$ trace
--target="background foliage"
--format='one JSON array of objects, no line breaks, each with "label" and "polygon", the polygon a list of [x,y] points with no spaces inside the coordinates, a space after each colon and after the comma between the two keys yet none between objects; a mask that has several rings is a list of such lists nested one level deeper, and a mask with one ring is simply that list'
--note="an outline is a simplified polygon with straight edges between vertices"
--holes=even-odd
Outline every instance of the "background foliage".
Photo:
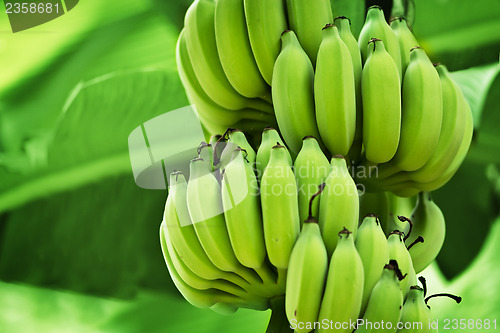
[{"label": "background foliage", "polygon": [[[263,332],[270,313],[240,310],[235,315],[223,317],[208,310],[199,310],[186,303],[172,285],[161,256],[157,234],[162,215],[166,192],[139,189],[134,183],[127,151],[127,137],[134,128],[155,116],[188,104],[175,68],[175,45],[189,1],[157,0],[86,0],[58,19],[27,31],[11,34],[5,13],[0,13],[0,332],[167,332],[180,331],[213,332]],[[476,129],[473,144],[464,165],[450,183],[434,194],[447,219],[447,240],[436,264],[426,272],[431,290],[455,292],[465,298],[459,307],[449,301],[436,299],[431,305],[440,318],[500,319],[500,261],[496,255],[500,250],[500,221],[498,208],[500,200],[500,105],[500,80],[498,60],[500,47],[500,2],[488,0],[418,0],[416,4],[414,32],[434,60],[448,65],[473,108]],[[354,31],[360,31],[364,18],[364,1],[331,0],[337,11],[351,18]],[[371,1],[388,8],[391,1]]]}]

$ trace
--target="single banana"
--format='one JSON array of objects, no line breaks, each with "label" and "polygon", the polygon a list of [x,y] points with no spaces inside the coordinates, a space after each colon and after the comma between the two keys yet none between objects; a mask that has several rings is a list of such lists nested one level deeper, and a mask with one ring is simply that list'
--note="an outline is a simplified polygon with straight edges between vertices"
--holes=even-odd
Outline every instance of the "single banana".
[{"label": "single banana", "polygon": [[440,135],[443,113],[443,109],[442,92],[440,80],[436,70],[423,49],[419,48],[414,48],[410,55],[410,61],[403,80],[402,94],[403,98],[401,129],[401,136],[398,149],[393,159],[392,163],[402,170],[407,171],[413,171],[419,169],[429,160],[435,149]]},{"label": "single banana", "polygon": [[[381,331],[386,332],[396,332],[398,323],[401,317],[403,302],[403,295],[399,281],[401,277],[396,261],[391,260],[389,264],[385,265],[382,275],[377,283],[371,292],[367,307],[361,322],[361,327],[358,326],[356,333],[364,333]],[[382,324],[384,329],[378,328],[374,328]]]},{"label": "single banana", "polygon": [[399,74],[399,78],[402,78],[401,57],[400,49],[398,40],[394,32],[387,23],[384,16],[384,13],[381,7],[375,5],[368,8],[365,22],[358,39],[359,48],[360,48],[363,60],[367,62],[368,55],[368,51],[366,47],[370,40],[374,38],[382,40],[385,48],[392,58],[397,68]]},{"label": "single banana", "polygon": [[315,64],[318,51],[322,38],[321,29],[327,24],[333,22],[332,10],[329,0],[317,0],[313,1],[293,0],[286,0],[288,17],[290,25],[290,29],[294,30],[303,48],[311,60],[312,63]]},{"label": "single banana", "polygon": [[389,252],[387,239],[382,229],[378,219],[373,215],[367,215],[364,219],[359,228],[357,237],[355,244],[363,264],[364,276],[363,298],[362,299],[361,314],[365,311],[371,291],[379,280],[382,275],[384,266],[389,260]]},{"label": "single banana", "polygon": [[363,142],[365,150],[366,159],[374,163],[383,163],[389,161],[394,155],[398,147],[400,137],[401,117],[401,87],[396,65],[391,57],[384,48],[384,42],[378,39],[371,39],[368,46],[369,51],[362,73],[363,119]]},{"label": "single banana", "polygon": [[416,275],[411,258],[411,257],[403,239],[404,235],[401,231],[395,230],[388,236],[389,258],[391,260],[395,260],[398,262],[398,266],[404,278],[400,282],[401,289],[405,298],[408,293],[411,286],[417,283]]},{"label": "single banana", "polygon": [[228,138],[228,142],[238,146],[245,150],[246,154],[245,158],[252,167],[254,166],[256,159],[256,153],[250,144],[249,144],[245,135],[242,131],[235,129],[234,129],[229,132]]},{"label": "single banana", "polygon": [[348,48],[350,53],[353,66],[355,83],[356,111],[356,130],[353,145],[349,154],[349,156],[355,160],[358,160],[362,149],[362,118],[363,114],[362,107],[361,81],[362,71],[362,64],[361,53],[356,39],[351,32],[351,22],[346,16],[340,16],[334,19],[334,23],[338,28],[340,36]]},{"label": "single banana", "polygon": [[232,86],[228,80],[220,63],[217,49],[215,27],[215,1],[207,0],[197,0],[189,7],[185,17],[185,35],[188,53],[195,73],[201,86],[206,93],[214,102],[223,107],[230,110],[238,110],[247,107],[269,111],[269,104],[261,99],[248,99],[238,93]]},{"label": "single banana", "polygon": [[237,92],[242,95],[249,98],[261,97],[269,94],[270,88],[262,77],[253,55],[250,43],[245,16],[244,0],[217,0],[215,7],[215,33],[218,53],[221,64],[228,80]]},{"label": "single banana", "polygon": [[412,215],[411,219],[413,223],[413,228],[411,232],[410,237],[406,240],[406,244],[409,245],[416,241],[419,236],[423,237],[424,242],[420,244],[416,244],[409,249],[413,264],[416,273],[420,272],[428,266],[437,256],[444,242],[446,230],[444,215],[441,210],[431,198],[430,193],[421,192],[418,196],[417,203]]},{"label": "single banana", "polygon": [[401,321],[403,327],[396,332],[401,333],[417,333],[415,332],[430,333],[437,332],[437,329],[432,329],[430,326],[430,322],[432,318],[430,311],[424,300],[424,290],[416,285],[411,286],[406,300],[403,307]]},{"label": "single banana", "polygon": [[[354,244],[354,240],[349,231],[345,229],[339,233],[340,238],[337,246],[331,258],[330,262],[325,290],[321,304],[318,321],[322,326],[315,331],[319,333],[332,331],[349,333],[353,331],[349,326],[334,330],[328,329],[334,327],[336,323],[348,323],[357,320],[360,313],[362,303],[364,282],[364,274],[363,263]],[[329,328],[323,327],[325,322],[330,323]]]},{"label": "single banana", "polygon": [[283,270],[287,269],[292,249],[299,234],[300,228],[298,204],[297,185],[292,169],[290,166],[286,149],[282,145],[277,145],[272,148],[269,162],[262,177],[261,184],[261,202],[265,242],[269,259],[271,263],[279,269]]},{"label": "single banana", "polygon": [[294,32],[292,31],[285,31],[282,36],[282,50],[276,61],[274,68],[273,77],[272,94],[276,119],[282,135],[289,149],[295,154],[300,150],[302,139],[305,136],[312,135],[319,139],[319,135],[315,117],[314,94],[314,70],[311,62],[302,48]]},{"label": "single banana", "polygon": [[[284,144],[278,132],[273,128],[268,127],[263,130],[262,135],[261,144],[260,144],[256,154],[256,163],[257,175],[260,181],[262,176],[269,161],[271,153],[272,147],[278,144],[283,145]],[[292,159],[287,149],[287,159],[291,167],[292,165]]]},{"label": "single banana", "polygon": [[465,132],[469,130],[465,127],[473,125],[467,122],[467,115],[470,111],[466,103],[464,103],[464,97],[458,85],[453,81],[446,68],[442,65],[438,65],[436,68],[440,78],[443,97],[443,113],[442,124],[439,139],[433,154],[423,167],[409,174],[409,176],[413,181],[425,183],[430,182],[440,177],[447,169],[457,154],[461,144]]},{"label": "single banana", "polygon": [[206,169],[204,161],[200,158],[196,158],[191,161],[190,166],[190,178],[187,187],[187,207],[198,239],[210,260],[221,270],[231,272],[235,272],[249,282],[259,284],[259,279],[253,271],[242,266],[238,261],[232,248],[225,222],[221,197],[221,190],[218,182],[214,175]]},{"label": "single banana", "polygon": [[202,158],[205,163],[206,167],[209,172],[213,172],[214,171],[213,158],[213,149],[211,144],[207,144],[206,142],[202,142],[198,148],[198,157]]},{"label": "single banana", "polygon": [[260,71],[267,84],[271,86],[274,65],[281,48],[281,35],[288,27],[287,22],[285,2],[282,0],[244,0],[244,7],[249,38],[254,57]]},{"label": "single banana", "polygon": [[[312,195],[317,192],[318,186],[323,183],[328,175],[330,168],[329,161],[323,153],[316,139],[312,136],[304,137],[302,147],[294,163],[294,172],[298,188],[298,200],[300,220],[301,224],[309,217],[309,202]],[[318,216],[319,208],[319,197],[314,203],[312,209],[313,216]]]},{"label": "single banana", "polygon": [[348,171],[346,161],[343,157],[337,155],[332,158],[330,170],[328,176],[325,181],[326,186],[320,197],[319,220],[319,224],[329,257],[331,256],[335,249],[338,241],[338,233],[345,228],[353,231],[352,238],[356,238],[357,229],[359,214],[359,198],[357,188],[355,183]]},{"label": "single banana", "polygon": [[[290,258],[286,283],[285,306],[286,315],[292,327],[296,326],[295,331],[299,333],[312,331],[311,327],[317,320],[323,294],[328,268],[328,261],[327,252],[321,234],[317,219],[312,216],[312,208],[309,211],[309,218],[305,221],[299,236],[291,253]],[[322,186],[319,191],[310,200],[310,207],[312,207],[313,200],[321,192]]]},{"label": "single banana", "polygon": [[396,36],[399,43],[399,47],[401,55],[402,71],[403,77],[410,60],[410,50],[416,46],[420,46],[418,42],[413,34],[410,30],[404,17],[396,17],[391,20],[390,25]]},{"label": "single banana", "polygon": [[227,165],[223,172],[221,189],[223,209],[228,233],[234,254],[240,263],[246,266],[254,269],[265,283],[273,283],[276,279],[273,272],[269,268],[265,262],[267,253],[264,238],[262,218],[260,211],[260,202],[258,182],[250,163],[245,160],[245,152],[240,148],[238,148],[236,157]]},{"label": "single banana", "polygon": [[354,70],[350,51],[340,36],[337,27],[328,23],[323,29],[323,36],[318,52],[314,82],[314,98],[317,124],[322,140],[331,154],[347,155],[353,143],[356,129],[356,102]]},{"label": "single banana", "polygon": [[400,217],[410,218],[416,203],[416,197],[400,197],[390,192],[387,192],[389,203],[389,218],[387,222],[383,222],[384,226],[383,228],[387,235],[394,230],[398,230],[402,232],[406,235],[408,235],[410,228],[410,224],[405,219],[401,220]]}]

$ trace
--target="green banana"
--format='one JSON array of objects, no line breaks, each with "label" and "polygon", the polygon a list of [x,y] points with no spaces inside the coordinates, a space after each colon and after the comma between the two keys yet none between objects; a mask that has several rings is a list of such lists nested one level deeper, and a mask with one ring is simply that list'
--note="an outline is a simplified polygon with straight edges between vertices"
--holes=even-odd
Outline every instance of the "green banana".
[{"label": "green banana", "polygon": [[433,154],[423,167],[409,174],[409,177],[414,181],[425,183],[433,181],[443,174],[452,162],[460,148],[464,134],[471,129],[466,129],[466,126],[472,127],[472,123],[467,123],[467,113],[471,113],[459,87],[450,76],[446,68],[442,65],[438,65],[436,68],[440,78],[443,97],[443,111],[442,124],[438,141]]},{"label": "green banana", "polygon": [[326,186],[320,197],[319,219],[319,224],[329,257],[331,256],[335,249],[338,241],[338,233],[345,228],[353,231],[353,238],[356,238],[357,229],[359,214],[359,198],[357,188],[355,183],[348,171],[346,161],[343,157],[339,155],[332,157],[330,171],[325,181]]},{"label": "green banana", "polygon": [[432,329],[430,326],[431,317],[430,310],[427,306],[424,300],[424,290],[414,284],[410,289],[402,310],[401,323],[405,326],[397,331],[399,333],[412,333],[416,332],[429,333],[437,332],[437,329]]},{"label": "green banana", "polygon": [[314,65],[316,62],[317,53],[322,39],[321,30],[326,24],[333,22],[332,10],[329,0],[317,0],[313,1],[293,0],[286,0],[288,17],[290,25],[290,29],[295,31],[300,42],[300,43]]},{"label": "green banana", "polygon": [[383,9],[375,4],[368,9],[365,22],[358,39],[359,48],[360,48],[363,60],[367,62],[368,55],[368,51],[366,47],[370,40],[374,38],[382,40],[385,48],[394,61],[400,78],[402,78],[401,57],[399,43],[395,33],[390,27],[385,19]]},{"label": "green banana", "polygon": [[410,30],[404,17],[396,17],[391,20],[390,25],[396,36],[398,41],[401,55],[402,71],[403,77],[410,60],[410,50],[416,46],[420,46],[418,42],[413,34]]},{"label": "green banana", "polygon": [[409,245],[416,241],[419,236],[423,237],[424,241],[422,244],[417,244],[409,249],[413,264],[416,273],[420,272],[428,266],[437,256],[444,242],[446,230],[444,216],[442,212],[435,202],[431,198],[429,193],[422,192],[418,196],[417,203],[412,215],[411,219],[414,225],[409,238],[406,240],[406,244]]},{"label": "green banana", "polygon": [[398,230],[402,232],[406,235],[409,235],[410,225],[405,219],[401,220],[400,217],[410,218],[416,203],[416,197],[400,197],[390,192],[387,192],[389,203],[389,218],[384,224],[383,228],[387,235],[394,230]]},{"label": "green banana", "polygon": [[237,92],[242,95],[249,98],[261,97],[269,94],[270,87],[266,83],[261,74],[252,53],[245,16],[244,0],[217,0],[215,7],[215,32],[217,48],[220,62],[228,80]]},{"label": "green banana", "polygon": [[273,75],[272,95],[274,106],[276,119],[282,135],[289,149],[295,154],[300,150],[302,139],[305,136],[312,135],[319,139],[319,135],[316,123],[314,101],[314,70],[311,62],[302,48],[293,31],[285,31],[282,36],[282,49],[275,63]]},{"label": "green banana", "polygon": [[296,181],[288,159],[288,154],[284,146],[277,145],[272,148],[269,162],[262,177],[261,184],[261,202],[263,221],[264,234],[268,257],[271,263],[279,269],[283,270],[287,269],[292,249],[300,231],[297,188]]},{"label": "green banana", "polygon": [[403,239],[404,235],[401,231],[395,230],[388,236],[389,258],[391,260],[397,260],[399,268],[404,277],[400,282],[401,289],[405,298],[411,286],[417,283],[416,274],[413,265],[411,257]]},{"label": "green banana", "polygon": [[369,193],[371,192],[366,192],[359,196],[360,205],[359,212],[359,222],[361,223],[366,216],[370,214],[377,216],[379,220],[384,226],[389,217],[389,209],[388,192],[377,192]]},{"label": "green banana", "polygon": [[[260,181],[262,176],[269,161],[271,153],[272,147],[278,144],[283,145],[283,141],[278,132],[274,128],[266,127],[262,133],[262,138],[261,143],[257,151],[256,156],[256,163],[257,175]],[[291,167],[292,165],[292,159],[290,155],[287,150],[287,159]]]},{"label": "green banana", "polygon": [[401,117],[401,87],[396,65],[391,57],[386,51],[384,47],[384,43],[378,39],[372,39],[369,43],[368,48],[369,50],[366,62],[363,69],[362,76],[363,116],[363,142],[365,150],[366,159],[374,163],[383,163],[389,161],[394,155],[398,147],[400,137]]},{"label": "green banana", "polygon": [[185,17],[185,35],[188,53],[195,73],[200,85],[209,97],[217,104],[229,110],[238,110],[247,107],[258,109],[269,112],[270,108],[268,103],[260,99],[249,99],[242,96],[232,87],[225,74],[222,66],[219,61],[219,55],[217,49],[215,27],[215,2],[210,0],[197,0],[189,7]]},{"label": "green banana", "polygon": [[401,136],[398,149],[393,159],[392,163],[402,170],[407,171],[413,171],[419,169],[429,160],[437,145],[441,129],[443,113],[443,109],[442,92],[440,80],[436,70],[427,56],[424,50],[420,48],[414,48],[410,55],[410,62],[404,76],[402,89],[403,101],[401,129]]},{"label": "green banana", "polygon": [[[331,331],[329,328],[334,327],[336,332],[352,332],[351,326],[337,328],[336,325],[356,321],[360,313],[362,303],[364,282],[364,274],[363,263],[356,249],[353,238],[348,230],[344,229],[339,234],[340,238],[337,246],[331,258],[330,262],[325,290],[321,304],[318,321],[322,326],[315,331],[319,333]],[[328,327],[323,326],[325,322],[329,323]]]},{"label": "green banana", "polygon": [[272,81],[274,64],[280,52],[281,46],[281,34],[288,28],[287,24],[286,9],[285,4],[283,0],[244,0],[244,7],[249,38],[254,57],[260,71],[267,84],[271,85]]},{"label": "green banana", "polygon": [[254,269],[265,283],[273,283],[275,279],[274,273],[268,268],[265,262],[266,258],[266,248],[264,238],[262,220],[260,212],[260,206],[259,189],[256,176],[249,162],[245,160],[244,152],[238,147],[236,157],[227,165],[223,172],[221,190],[223,208],[227,229],[234,254],[240,263],[246,266]]},{"label": "green banana", "polygon": [[213,149],[211,144],[207,144],[206,142],[202,142],[198,148],[198,157],[200,157],[205,163],[206,167],[209,172],[213,172],[214,171],[213,158]]},{"label": "green banana", "polygon": [[[325,281],[328,269],[328,261],[327,252],[321,234],[318,222],[312,215],[312,208],[309,211],[309,218],[305,221],[302,229],[290,255],[286,284],[285,305],[286,314],[292,328],[299,333],[311,331],[314,324],[317,320],[323,294]],[[313,200],[323,189],[320,185],[320,190],[310,200],[310,207],[312,207]]]},{"label": "green banana", "polygon": [[381,277],[371,292],[367,307],[363,317],[360,323],[361,327],[358,326],[356,333],[364,333],[380,331],[389,332],[396,332],[398,323],[401,317],[403,302],[403,295],[399,282],[401,272],[399,270],[396,261],[392,260],[385,266]]},{"label": "green banana", "polygon": [[246,154],[245,158],[252,167],[255,163],[256,159],[256,154],[254,150],[247,140],[244,133],[242,131],[235,129],[234,129],[229,132],[228,137],[228,142],[236,145],[240,147],[244,150],[245,150]]},{"label": "green banana", "polygon": [[387,239],[376,216],[374,215],[367,215],[363,220],[359,228],[357,237],[355,244],[363,264],[364,276],[364,282],[361,313],[364,313],[369,299],[370,294],[373,288],[379,280],[382,274],[384,266],[389,260],[389,252]]},{"label": "green banana", "polygon": [[314,82],[314,97],[316,116],[316,120],[321,138],[331,154],[347,155],[353,143],[356,129],[356,104],[354,70],[350,51],[339,35],[337,27],[328,23],[322,30],[323,37],[318,52]]},{"label": "green banana", "polygon": [[[302,147],[294,163],[294,172],[298,188],[298,200],[300,221],[301,223],[307,219],[309,215],[309,201],[312,195],[317,192],[318,186],[323,183],[328,175],[330,167],[329,161],[323,153],[316,139],[312,136],[304,137]],[[319,204],[318,199],[314,202],[312,210],[313,216],[318,216],[319,208]]]}]

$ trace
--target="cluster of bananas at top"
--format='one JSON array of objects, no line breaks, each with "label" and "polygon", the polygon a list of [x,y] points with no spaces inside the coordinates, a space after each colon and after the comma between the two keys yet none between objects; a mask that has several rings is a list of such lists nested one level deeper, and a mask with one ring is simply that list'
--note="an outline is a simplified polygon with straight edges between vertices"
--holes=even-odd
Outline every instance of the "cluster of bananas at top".
[{"label": "cluster of bananas at top", "polygon": [[228,125],[247,131],[260,131],[267,125],[277,125],[291,154],[297,154],[304,136],[315,136],[323,150],[331,156],[338,154],[349,157],[354,163],[366,166],[378,165],[377,172],[357,181],[366,183],[372,191],[389,190],[400,195],[410,196],[422,191],[431,191],[442,186],[452,177],[465,157],[472,138],[473,126],[471,111],[461,91],[444,66],[432,63],[402,18],[395,18],[388,24],[380,7],[374,6],[368,9],[365,23],[357,41],[351,32],[349,19],[342,16],[334,18],[329,0],[195,0],[185,16],[185,26],[178,41],[177,56],[180,75],[190,101],[195,104],[200,119],[210,133],[222,133]]},{"label": "cluster of bananas at top", "polygon": [[[270,300],[284,296],[286,315],[295,332],[354,331],[348,323],[362,318],[364,323],[355,332],[371,332],[370,323],[390,323],[394,328],[386,331],[397,332],[397,322],[420,322],[427,328],[430,312],[424,302],[424,294],[417,284],[417,275],[435,259],[444,241],[445,221],[442,212],[427,193],[421,193],[417,199],[398,197],[390,193],[361,195],[348,169],[346,159],[337,154],[329,162],[315,137],[304,137],[300,151],[294,161],[276,129],[265,128],[258,151],[254,151],[241,131],[229,130],[216,142],[200,144],[197,158],[191,160],[188,183],[181,172],[173,172],[170,177],[170,186],[160,236],[164,256],[172,278],[180,292],[192,305],[230,314],[241,307],[263,310],[270,306]],[[379,210],[382,206],[380,198],[384,198],[387,208],[385,214]],[[413,328],[398,332],[432,332]],[[382,223],[374,213],[382,214]]]}]

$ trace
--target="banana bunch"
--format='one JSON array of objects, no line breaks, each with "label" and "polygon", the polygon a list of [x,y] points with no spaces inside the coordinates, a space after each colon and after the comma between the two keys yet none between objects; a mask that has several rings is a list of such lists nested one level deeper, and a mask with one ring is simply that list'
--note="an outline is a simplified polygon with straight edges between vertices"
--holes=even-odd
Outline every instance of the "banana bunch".
[{"label": "banana bunch", "polygon": [[303,136],[314,136],[326,156],[345,155],[353,166],[376,171],[356,175],[356,181],[363,184],[371,191],[390,191],[400,196],[413,196],[422,191],[428,192],[443,186],[454,174],[462,163],[472,139],[473,123],[471,111],[458,85],[453,81],[444,65],[433,64],[401,16],[388,23],[381,8],[374,5],[367,10],[365,23],[357,39],[350,30],[350,19],[334,15],[330,0],[301,1],[295,0],[195,0],[186,13],[184,26],[177,43],[177,63],[181,80],[205,130],[210,134],[223,133],[226,127],[237,127],[256,137],[265,126],[277,126],[292,156],[296,156],[301,148]]},{"label": "banana bunch", "polygon": [[[222,314],[231,314],[241,307],[259,310],[267,310],[276,299],[283,299],[283,310],[290,326],[297,332],[354,331],[349,322],[388,322],[394,324],[418,310],[405,310],[404,303],[414,302],[418,274],[435,259],[444,241],[445,227],[443,214],[427,192],[411,198],[399,197],[389,192],[365,194],[359,191],[350,172],[347,159],[340,155],[333,156],[329,161],[316,138],[306,135],[294,160],[278,132],[272,128],[266,128],[262,134],[260,147],[255,152],[242,131],[230,128],[209,143],[201,142],[197,156],[190,161],[189,177],[178,171],[171,172],[163,222],[160,228],[160,239],[165,260],[174,284],[188,302],[198,307],[211,309]],[[371,332],[366,326],[360,326],[356,332]]]}]

